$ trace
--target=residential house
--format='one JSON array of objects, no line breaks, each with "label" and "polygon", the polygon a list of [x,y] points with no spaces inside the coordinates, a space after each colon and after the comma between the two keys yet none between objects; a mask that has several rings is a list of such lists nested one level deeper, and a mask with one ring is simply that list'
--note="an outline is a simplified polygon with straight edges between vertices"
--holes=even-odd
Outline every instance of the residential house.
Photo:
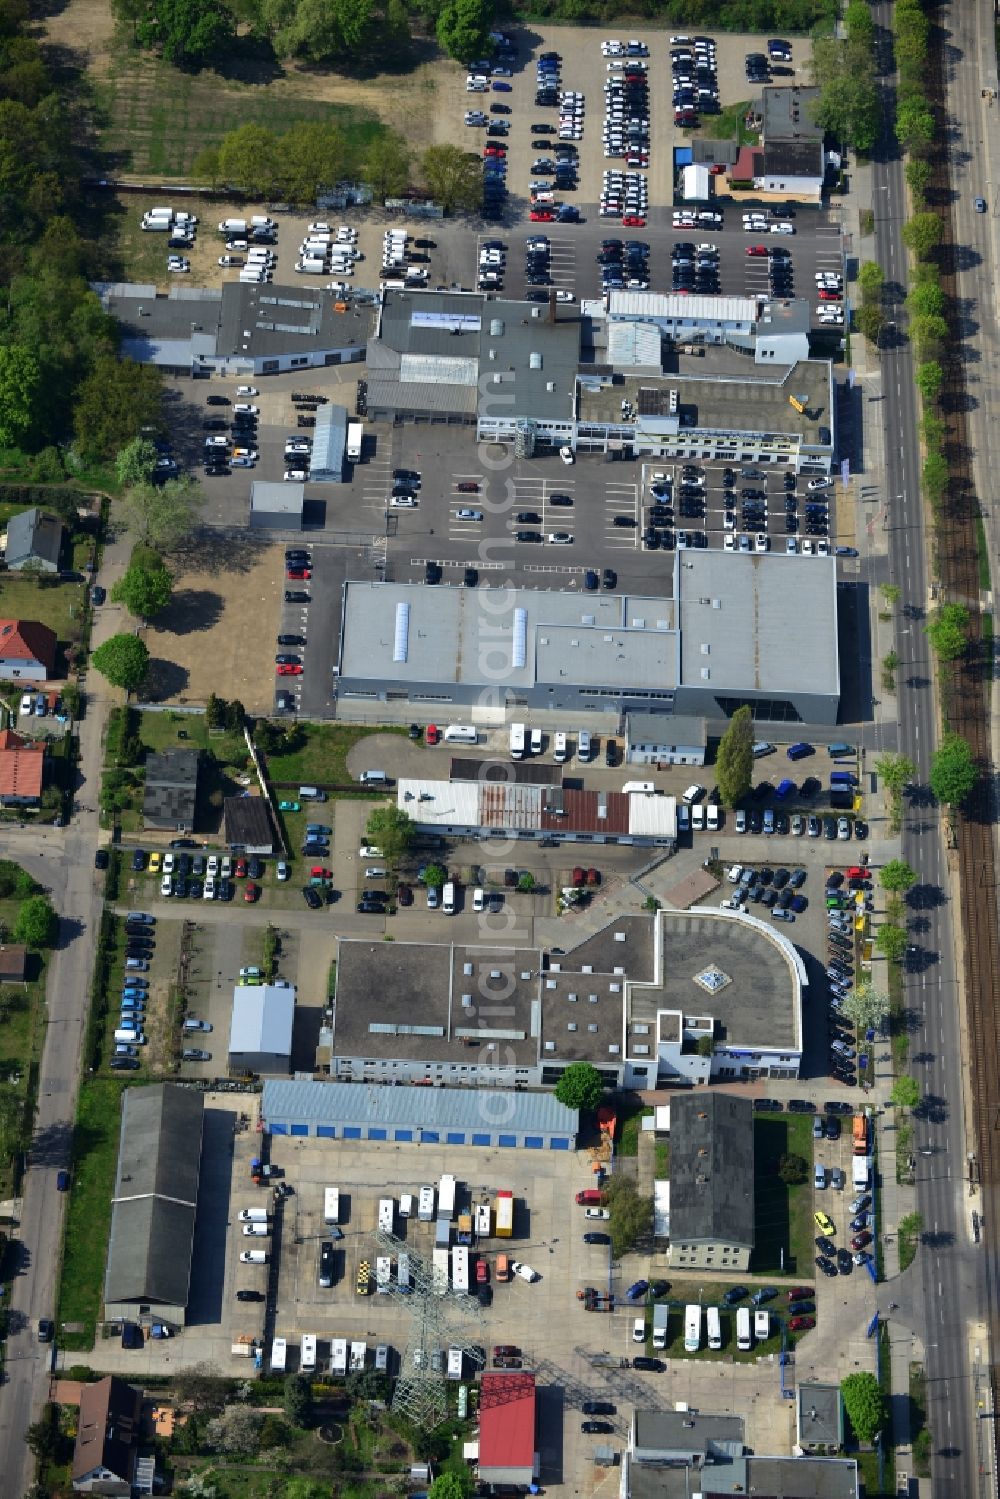
[{"label": "residential house", "polygon": [[43,683],[54,673],[57,641],[55,633],[43,623],[34,620],[0,619],[0,681]]},{"label": "residential house", "polygon": [[199,761],[199,751],[175,748],[151,754],[147,757],[143,814],[144,828],[175,832],[190,832],[194,829]]},{"label": "residential house", "polygon": [[140,1431],[141,1393],[122,1379],[109,1375],[95,1383],[83,1385],[80,1395],[79,1416],[72,1471],[74,1492],[113,1496],[129,1496],[132,1491]]},{"label": "residential house", "polygon": [[2,730],[0,734],[0,806],[36,808],[40,805],[44,779],[46,744],[27,739],[11,730]]},{"label": "residential house", "polygon": [[58,572],[63,539],[63,525],[56,516],[35,507],[11,517],[8,523],[5,559],[8,570],[15,571],[26,569],[50,573]]}]

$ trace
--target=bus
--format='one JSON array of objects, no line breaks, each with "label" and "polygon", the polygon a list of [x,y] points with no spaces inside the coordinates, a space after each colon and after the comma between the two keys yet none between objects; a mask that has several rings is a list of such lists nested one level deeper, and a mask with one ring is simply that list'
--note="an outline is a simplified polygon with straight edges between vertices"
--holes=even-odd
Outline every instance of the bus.
[{"label": "bus", "polygon": [[706,1317],[708,1346],[711,1351],[720,1351],[722,1347],[721,1321],[719,1307],[711,1306],[707,1308]]},{"label": "bus", "polygon": [[346,449],[347,462],[354,463],[360,462],[362,450],[364,429],[362,421],[355,419],[350,419],[347,424]]},{"label": "bus", "polygon": [[751,1318],[750,1309],[744,1306],[737,1309],[736,1323],[737,1347],[739,1351],[750,1351],[752,1347],[751,1326]]},{"label": "bus", "polygon": [[702,1308],[700,1304],[688,1304],[685,1311],[685,1326],[684,1343],[685,1351],[691,1353],[699,1351],[701,1345],[702,1325]]}]

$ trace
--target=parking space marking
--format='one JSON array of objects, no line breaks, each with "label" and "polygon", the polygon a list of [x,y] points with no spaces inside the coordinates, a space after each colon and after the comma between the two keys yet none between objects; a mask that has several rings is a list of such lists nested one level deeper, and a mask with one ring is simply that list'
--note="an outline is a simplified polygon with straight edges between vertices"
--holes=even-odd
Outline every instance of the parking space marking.
[{"label": "parking space marking", "polygon": [[[633,483],[608,484],[605,494],[606,505],[604,546],[610,550],[636,550],[640,539],[638,494],[639,486]],[[623,516],[636,522],[634,526],[615,526],[614,521],[616,516]]]}]

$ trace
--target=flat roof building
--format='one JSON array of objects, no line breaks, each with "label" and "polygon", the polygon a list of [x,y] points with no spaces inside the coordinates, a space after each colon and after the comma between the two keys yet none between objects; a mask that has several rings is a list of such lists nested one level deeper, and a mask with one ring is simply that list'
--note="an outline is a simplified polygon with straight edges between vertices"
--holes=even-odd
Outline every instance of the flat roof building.
[{"label": "flat roof building", "polygon": [[533,1372],[490,1370],[481,1375],[479,1398],[479,1478],[481,1482],[505,1489],[512,1488],[526,1490],[534,1481],[537,1419],[535,1377]]},{"label": "flat roof building", "polygon": [[266,801],[263,797],[247,795],[238,797],[226,797],[223,804],[224,820],[224,837],[227,847],[234,852],[251,855],[268,855],[273,852],[275,839]]},{"label": "flat roof building", "polygon": [[719,1091],[674,1096],[670,1111],[670,1234],[669,1263],[673,1268],[708,1269],[724,1274],[748,1271],[755,1240],[753,1110],[752,1101]]},{"label": "flat roof building", "polygon": [[251,528],[259,530],[299,532],[302,528],[305,499],[305,487],[302,481],[267,481],[254,479],[251,484],[249,523]]},{"label": "flat roof building", "polygon": [[237,986],[234,990],[228,1053],[228,1067],[231,1075],[287,1073],[291,1070],[292,1039],[296,990],[288,983]]},{"label": "flat roof building", "polygon": [[[747,702],[758,718],[835,725],[839,707],[836,566],[834,559],[772,553],[751,555],[699,549],[676,552],[673,562],[673,598],[510,589],[425,588],[422,584],[355,582],[345,583],[337,681],[337,698],[385,701],[405,696],[425,704],[505,707],[511,720],[524,708],[622,712],[631,709],[686,716],[726,717]],[[810,670],[805,679],[801,669],[804,648],[809,650]]]},{"label": "flat roof building", "polygon": [[146,759],[143,810],[144,828],[165,831],[192,832],[195,822],[200,752],[194,749],[175,748],[149,754]]}]

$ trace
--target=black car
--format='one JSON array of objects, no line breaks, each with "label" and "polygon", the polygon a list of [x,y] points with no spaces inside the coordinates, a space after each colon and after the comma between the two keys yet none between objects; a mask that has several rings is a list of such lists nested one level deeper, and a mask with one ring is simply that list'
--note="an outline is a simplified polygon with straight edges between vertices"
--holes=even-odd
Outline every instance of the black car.
[{"label": "black car", "polygon": [[612,1423],[606,1421],[590,1420],[585,1420],[581,1422],[581,1432],[592,1434],[605,1434],[612,1433],[614,1429]]},{"label": "black car", "polygon": [[583,1234],[583,1241],[588,1244],[595,1245],[602,1245],[610,1243],[610,1235],[604,1232],[593,1231]]},{"label": "black car", "polygon": [[140,1061],[135,1058],[117,1056],[109,1060],[109,1067],[114,1070],[138,1070],[140,1066]]},{"label": "black car", "polygon": [[634,1369],[652,1372],[662,1372],[665,1367],[663,1360],[644,1356],[639,1356],[632,1359],[632,1366]]},{"label": "black car", "polygon": [[600,584],[600,579],[598,573],[591,569],[586,569],[584,576],[584,587],[586,591],[594,591],[598,589]]},{"label": "black car", "polygon": [[311,595],[307,592],[300,590],[284,590],[284,602],[304,603],[307,604],[311,601]]},{"label": "black car", "polygon": [[618,752],[616,742],[612,739],[607,739],[605,743],[605,763],[608,768],[615,768],[618,763]]},{"label": "black car", "polygon": [[853,1265],[852,1259],[850,1251],[842,1247],[836,1251],[836,1262],[840,1275],[848,1275],[852,1273]]},{"label": "black car", "polygon": [[305,886],[302,890],[303,897],[307,905],[312,909],[317,910],[322,908],[322,898],[316,889],[310,886]]},{"label": "black car", "polygon": [[755,1112],[778,1112],[783,1111],[783,1105],[780,1100],[765,1098],[758,1098],[754,1100],[753,1107]]},{"label": "black car", "polygon": [[355,910],[360,914],[376,914],[385,915],[385,908],[383,903],[371,901],[369,898],[358,902]]},{"label": "black car", "polygon": [[817,1247],[824,1256],[833,1256],[836,1252],[836,1247],[830,1239],[824,1236],[817,1236],[814,1241]]},{"label": "black car", "polygon": [[442,575],[442,567],[437,563],[429,560],[425,565],[425,583],[429,585],[433,585],[440,582]]},{"label": "black car", "polygon": [[817,1266],[823,1274],[829,1277],[836,1277],[838,1273],[835,1263],[830,1259],[825,1256],[821,1255],[816,1257],[815,1262]]},{"label": "black car", "polygon": [[590,1401],[584,1401],[581,1405],[581,1410],[584,1415],[614,1415],[616,1412],[616,1407],[611,1401],[592,1400]]},{"label": "black car", "polygon": [[236,1292],[236,1300],[244,1302],[261,1302],[266,1299],[265,1293],[255,1290],[240,1290]]},{"label": "black car", "polygon": [[853,1106],[849,1103],[838,1100],[826,1101],[823,1106],[824,1110],[827,1114],[836,1114],[843,1115],[853,1113]]},{"label": "black car", "polygon": [[[217,898],[224,902],[230,902],[233,898],[235,887],[232,881],[228,879],[222,879],[217,886]],[[191,889],[192,895],[194,894],[195,882],[192,881]]]},{"label": "black car", "polygon": [[739,1302],[746,1299],[749,1294],[748,1288],[742,1286],[736,1286],[729,1289],[724,1295],[722,1300],[724,1306],[731,1307],[735,1305]]},{"label": "black car", "polygon": [[800,1099],[790,1099],[787,1106],[790,1113],[816,1113],[816,1107],[812,1101]]}]

